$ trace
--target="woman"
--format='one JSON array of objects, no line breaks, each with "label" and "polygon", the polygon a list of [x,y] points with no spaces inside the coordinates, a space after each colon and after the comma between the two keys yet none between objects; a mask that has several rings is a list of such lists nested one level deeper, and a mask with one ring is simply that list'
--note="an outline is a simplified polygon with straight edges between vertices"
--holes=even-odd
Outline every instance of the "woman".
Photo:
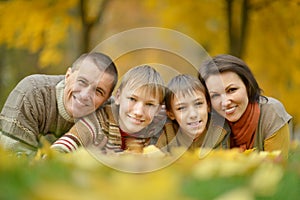
[{"label": "woman", "polygon": [[204,63],[200,69],[199,80],[204,79],[210,96],[213,109],[220,115],[226,119],[231,129],[230,144],[230,148],[238,147],[243,150],[255,148],[261,151],[269,151],[280,150],[283,156],[287,157],[289,149],[290,135],[289,123],[292,117],[286,111],[283,105],[278,100],[260,95],[262,91],[251,71],[244,61],[236,57],[229,55],[219,55]]}]

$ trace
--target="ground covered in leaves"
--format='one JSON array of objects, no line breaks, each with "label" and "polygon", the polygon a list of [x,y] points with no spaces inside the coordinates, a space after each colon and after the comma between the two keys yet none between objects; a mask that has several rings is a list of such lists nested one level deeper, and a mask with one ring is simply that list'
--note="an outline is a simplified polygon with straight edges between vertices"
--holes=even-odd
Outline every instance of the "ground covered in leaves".
[{"label": "ground covered in leaves", "polygon": [[[69,154],[59,154],[52,152],[48,149],[41,149],[37,157],[32,160],[25,158],[15,158],[0,149],[0,200],[12,199],[33,200],[37,199],[50,200],[64,200],[121,199],[176,199],[192,200],[194,199],[209,200],[213,199],[224,200],[285,199],[299,199],[300,193],[300,149],[298,144],[292,146],[288,160],[284,160],[279,157],[277,152],[268,153],[264,152],[247,151],[242,153],[237,150],[214,150],[204,157],[199,157],[199,151],[192,152],[186,152],[174,162],[160,169],[141,173],[129,173],[115,169],[98,161],[86,151],[82,150]],[[124,154],[119,156],[116,162],[141,167],[162,162],[169,158],[162,156],[145,156],[141,162],[140,156]],[[181,150],[177,149],[173,154],[182,154]],[[43,158],[43,154],[47,154],[47,158]]]}]

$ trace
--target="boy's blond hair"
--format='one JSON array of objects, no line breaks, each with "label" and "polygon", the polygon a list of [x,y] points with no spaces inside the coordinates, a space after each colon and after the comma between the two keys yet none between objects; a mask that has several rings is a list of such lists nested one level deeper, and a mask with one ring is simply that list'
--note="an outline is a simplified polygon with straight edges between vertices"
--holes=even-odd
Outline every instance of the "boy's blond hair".
[{"label": "boy's blond hair", "polygon": [[151,94],[155,97],[159,97],[159,101],[161,105],[164,101],[165,93],[165,89],[164,82],[160,74],[152,67],[148,65],[142,65],[133,68],[128,71],[123,77],[119,87],[118,90],[121,92],[125,87],[134,90],[138,89],[147,95],[151,95]]}]

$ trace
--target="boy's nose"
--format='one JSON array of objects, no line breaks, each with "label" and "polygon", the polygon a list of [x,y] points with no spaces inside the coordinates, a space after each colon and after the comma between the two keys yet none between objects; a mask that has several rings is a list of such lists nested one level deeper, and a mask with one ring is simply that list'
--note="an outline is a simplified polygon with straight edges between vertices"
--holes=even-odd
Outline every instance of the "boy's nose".
[{"label": "boy's nose", "polygon": [[142,102],[139,102],[135,103],[135,104],[133,109],[135,110],[133,110],[135,115],[138,115],[139,116],[143,114],[143,111],[144,107]]}]

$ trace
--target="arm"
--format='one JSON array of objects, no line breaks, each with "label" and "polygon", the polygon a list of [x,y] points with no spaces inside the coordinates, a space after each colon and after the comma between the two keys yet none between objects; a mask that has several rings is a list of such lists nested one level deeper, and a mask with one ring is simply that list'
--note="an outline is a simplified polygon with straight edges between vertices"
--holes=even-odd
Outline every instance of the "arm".
[{"label": "arm", "polygon": [[[45,113],[49,113],[49,109],[47,112],[45,108],[48,101],[48,105],[55,105],[55,94],[54,87],[49,87],[48,85],[55,84],[59,81],[59,77],[49,83],[45,77],[41,75],[32,75],[25,78],[21,81],[18,84],[11,92],[8,97],[5,103],[1,112],[0,121],[0,129],[7,139],[1,140],[1,144],[7,149],[15,152],[19,152],[22,149],[30,151],[36,151],[39,145],[38,134],[42,132],[40,128],[40,123]],[[44,87],[45,83],[48,87]],[[50,112],[55,114],[55,112]]]},{"label": "arm", "polygon": [[74,125],[69,131],[69,132],[64,135],[53,143],[51,146],[51,148],[57,151],[65,153],[69,153],[74,151],[78,149],[82,145],[78,136],[78,131],[77,133],[76,125]]},{"label": "arm", "polygon": [[0,117],[0,129],[5,139],[1,139],[0,142],[5,149],[18,153],[24,150],[32,153],[35,153],[39,147],[39,142],[40,134],[49,134],[49,127],[55,127],[52,129],[56,130],[55,125],[57,121],[58,112],[56,106],[56,93],[55,86],[59,81],[63,80],[64,76],[36,75],[30,75],[21,80],[9,95],[2,109]]},{"label": "arm", "polygon": [[75,151],[82,146],[88,149],[102,148],[106,143],[107,140],[105,135],[102,132],[98,126],[99,126],[99,122],[97,119],[96,115],[93,113],[90,115],[82,118],[76,122],[74,126],[70,129],[68,133],[67,133],[57,140],[55,141],[51,147],[53,149],[61,152],[68,153]]},{"label": "arm", "polygon": [[281,153],[284,158],[287,158],[288,156],[290,141],[290,133],[288,123],[286,123],[286,124],[272,135],[264,140],[264,150],[266,151],[270,151],[281,150]]},{"label": "arm", "polygon": [[171,121],[167,121],[169,122],[166,122],[158,139],[155,145],[158,148],[164,152],[169,152],[171,151],[171,147],[176,146],[178,146],[176,138],[176,134],[178,130],[178,129],[177,125],[173,124],[173,122]]},{"label": "arm", "polygon": [[285,158],[287,158],[289,149],[290,141],[290,131],[291,131],[289,126],[291,122],[292,117],[287,113],[282,103],[276,99],[268,97],[266,102],[262,100],[261,109],[261,113],[260,120],[258,128],[258,134],[261,138],[261,144],[258,146],[262,145],[260,150],[269,151],[280,150]]}]

